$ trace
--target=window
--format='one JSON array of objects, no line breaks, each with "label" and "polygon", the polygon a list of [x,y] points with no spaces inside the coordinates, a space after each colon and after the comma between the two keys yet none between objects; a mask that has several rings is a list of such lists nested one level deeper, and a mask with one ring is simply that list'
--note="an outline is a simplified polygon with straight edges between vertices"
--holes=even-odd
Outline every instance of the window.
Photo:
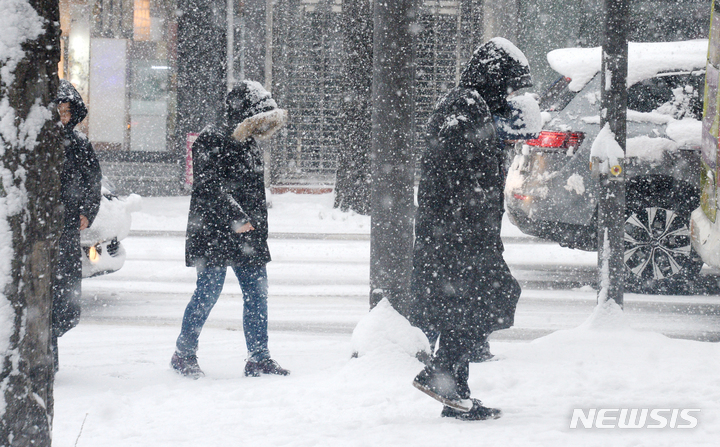
[{"label": "window", "polygon": [[134,0],[133,27],[133,39],[136,41],[147,41],[151,40],[151,30],[150,7],[150,0]]}]

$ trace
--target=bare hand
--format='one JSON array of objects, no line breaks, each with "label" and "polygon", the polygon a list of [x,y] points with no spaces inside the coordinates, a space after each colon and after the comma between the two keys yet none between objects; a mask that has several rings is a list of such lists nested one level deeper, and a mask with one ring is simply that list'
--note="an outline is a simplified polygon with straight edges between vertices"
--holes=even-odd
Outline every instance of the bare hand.
[{"label": "bare hand", "polygon": [[83,215],[80,215],[80,229],[81,231],[89,227],[89,222],[87,218]]},{"label": "bare hand", "polygon": [[245,233],[254,230],[255,228],[249,222],[247,223],[246,223],[236,230],[236,233]]}]

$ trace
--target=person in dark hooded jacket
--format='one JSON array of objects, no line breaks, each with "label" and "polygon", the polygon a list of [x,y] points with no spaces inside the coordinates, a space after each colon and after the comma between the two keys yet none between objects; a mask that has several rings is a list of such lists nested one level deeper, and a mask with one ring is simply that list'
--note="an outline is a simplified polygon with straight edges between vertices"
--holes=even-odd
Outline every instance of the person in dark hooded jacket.
[{"label": "person in dark hooded jacket", "polygon": [[503,145],[498,143],[494,117],[510,117],[512,110],[508,104],[508,94],[532,85],[528,63],[522,52],[510,42],[501,38],[495,38],[477,48],[464,68],[458,86],[447,93],[437,104],[427,124],[427,145],[422,157],[415,231],[412,284],[416,307],[412,315],[413,323],[426,333],[438,334],[437,348],[427,367],[412,381],[415,387],[446,405],[440,415],[465,420],[478,420],[500,417],[500,410],[484,407],[478,399],[471,399],[468,384],[469,362],[475,346],[484,341],[491,332],[512,326],[520,289],[502,257],[503,248],[500,236],[505,178]]},{"label": "person in dark hooded jacket", "polygon": [[88,111],[80,95],[70,82],[61,79],[56,100],[61,122],[64,128],[64,148],[65,158],[60,176],[61,186],[61,200],[64,210],[63,228],[59,242],[58,258],[54,270],[52,290],[53,294],[52,323],[52,346],[55,358],[55,369],[58,370],[58,356],[57,339],[78,324],[81,311],[79,301],[81,293],[82,268],[81,261],[80,232],[92,224],[99,210],[101,198],[101,185],[102,175],[100,166],[92,146],[87,137],[75,128],[86,116]]},{"label": "person in dark hooded jacket", "polygon": [[263,155],[256,140],[268,138],[286,123],[287,111],[278,108],[270,93],[258,83],[246,80],[235,86],[226,96],[225,113],[220,122],[204,128],[192,146],[193,172],[193,185],[186,236],[186,264],[197,269],[196,289],[185,311],[181,330],[170,366],[181,375],[196,378],[204,375],[198,364],[196,354],[200,332],[222,290],[228,266],[232,268],[242,288],[244,301],[243,324],[248,354],[244,372],[247,377],[268,374],[288,375],[289,371],[282,368],[269,356],[267,330],[267,278],[266,265],[271,259],[267,243],[268,230],[267,209],[264,182]]}]

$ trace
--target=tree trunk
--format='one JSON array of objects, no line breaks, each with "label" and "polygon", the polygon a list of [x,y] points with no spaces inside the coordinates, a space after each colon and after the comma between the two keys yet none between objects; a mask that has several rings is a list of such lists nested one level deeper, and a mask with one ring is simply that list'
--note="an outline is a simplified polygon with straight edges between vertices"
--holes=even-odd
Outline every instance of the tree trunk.
[{"label": "tree trunk", "polygon": [[1,60],[0,99],[2,119],[15,125],[3,127],[1,136],[0,169],[2,184],[0,193],[0,321],[0,446],[50,446],[53,409],[53,361],[50,351],[51,274],[61,223],[59,170],[63,156],[57,112],[47,107],[56,94],[58,86],[57,68],[60,56],[59,37],[59,0],[30,0],[11,11],[18,24],[26,25],[28,30],[15,45],[23,51]]},{"label": "tree trunk", "polygon": [[370,108],[372,84],[372,69],[373,21],[371,0],[354,0],[343,4],[343,29],[346,48],[346,57],[344,79],[344,94],[341,119],[343,130],[340,134],[340,149],[336,174],[335,195],[334,207],[339,208],[344,211],[352,210],[360,214],[368,215],[370,211],[370,168],[369,153],[371,146],[371,115]]}]

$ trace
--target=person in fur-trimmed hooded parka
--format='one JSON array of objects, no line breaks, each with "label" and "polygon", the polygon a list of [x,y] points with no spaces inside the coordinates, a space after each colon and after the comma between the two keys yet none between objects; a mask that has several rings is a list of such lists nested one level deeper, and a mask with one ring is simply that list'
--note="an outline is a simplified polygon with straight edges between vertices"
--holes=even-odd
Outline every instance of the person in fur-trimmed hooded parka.
[{"label": "person in fur-trimmed hooded parka", "polygon": [[493,116],[510,118],[512,111],[508,104],[508,94],[532,85],[528,63],[522,52],[506,39],[494,38],[477,49],[464,68],[458,86],[450,91],[438,102],[427,124],[427,145],[422,157],[422,171],[419,185],[413,258],[412,288],[416,306],[411,316],[412,322],[427,334],[434,333],[439,336],[437,348],[425,369],[414,379],[413,386],[446,405],[440,415],[465,420],[478,420],[500,417],[500,410],[484,407],[479,400],[470,398],[468,383],[469,362],[474,346],[485,339],[490,332],[512,326],[520,289],[503,259],[500,235],[505,175],[503,145],[499,145]]},{"label": "person in fur-trimmed hooded parka", "polygon": [[256,141],[268,138],[286,123],[287,111],[278,108],[270,93],[259,83],[247,80],[238,84],[227,94],[224,114],[220,122],[204,128],[192,146],[193,171],[193,184],[186,236],[186,264],[197,269],[196,289],[185,311],[181,330],[170,366],[183,376],[197,378],[204,375],[197,362],[198,339],[203,326],[222,290],[228,266],[232,268],[242,288],[244,301],[243,324],[248,354],[244,373],[247,377],[268,374],[288,375],[289,371],[282,368],[269,356],[267,330],[267,280],[266,265],[271,259],[267,242],[268,231],[267,208],[264,181],[263,154]]},{"label": "person in fur-trimmed hooded parka", "polygon": [[100,208],[102,175],[101,168],[93,148],[87,137],[75,128],[87,115],[88,111],[80,95],[68,80],[60,80],[56,102],[63,129],[64,161],[60,176],[61,190],[61,201],[63,208],[63,229],[60,237],[57,261],[54,267],[52,290],[53,294],[52,317],[52,347],[56,372],[58,368],[58,338],[78,324],[81,312],[80,303],[82,274],[80,232],[92,224]]}]

